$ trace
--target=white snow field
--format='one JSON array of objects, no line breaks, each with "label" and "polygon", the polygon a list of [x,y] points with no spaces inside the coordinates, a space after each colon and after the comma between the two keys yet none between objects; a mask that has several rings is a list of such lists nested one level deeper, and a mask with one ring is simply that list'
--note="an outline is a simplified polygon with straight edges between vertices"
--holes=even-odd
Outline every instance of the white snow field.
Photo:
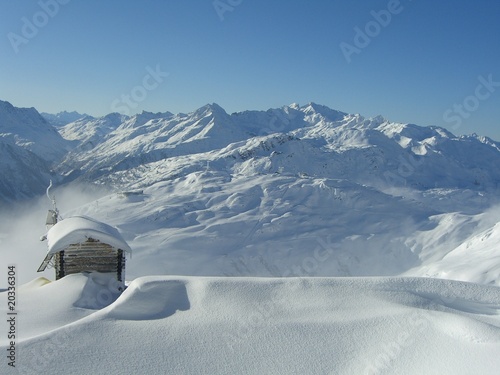
[{"label": "white snow field", "polygon": [[[500,288],[456,281],[425,278],[260,278],[152,276],[134,279],[119,298],[106,276],[92,273],[71,275],[52,283],[41,277],[19,288],[18,342],[16,370],[1,373],[38,374],[373,374],[497,374],[500,364]],[[1,337],[0,351],[6,352],[5,338]],[[3,305],[6,293],[1,293]]]}]

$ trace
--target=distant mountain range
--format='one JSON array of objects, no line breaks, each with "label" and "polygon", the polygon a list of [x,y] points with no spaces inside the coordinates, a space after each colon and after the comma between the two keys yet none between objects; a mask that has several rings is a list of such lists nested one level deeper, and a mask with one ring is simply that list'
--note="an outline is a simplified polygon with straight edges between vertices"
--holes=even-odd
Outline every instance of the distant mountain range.
[{"label": "distant mountain range", "polygon": [[2,200],[10,200],[39,194],[49,178],[64,183],[76,178],[108,184],[120,189],[130,184],[136,184],[137,178],[128,181],[123,176],[124,171],[134,171],[134,177],[140,168],[176,158],[176,167],[160,176],[149,174],[143,178],[145,185],[190,171],[201,170],[209,163],[216,163],[226,169],[234,169],[252,158],[251,173],[303,173],[311,176],[346,179],[378,187],[395,185],[424,189],[433,187],[486,189],[496,188],[500,177],[500,143],[488,138],[475,135],[457,137],[441,127],[422,127],[411,124],[393,123],[381,117],[369,118],[337,111],[312,103],[301,107],[296,104],[266,111],[246,111],[229,115],[218,104],[210,104],[188,114],[156,113],[144,112],[130,117],[114,113],[97,118],[72,112],[62,112],[56,115],[40,114],[33,108],[16,108],[9,103],[0,101],[0,130],[2,146],[2,172],[5,177],[0,193]]},{"label": "distant mountain range", "polygon": [[75,111],[69,112],[63,111],[56,114],[50,114],[44,112],[40,113],[42,117],[46,119],[50,124],[56,127],[60,127],[85,117],[89,118],[92,117],[86,114],[81,114]]}]

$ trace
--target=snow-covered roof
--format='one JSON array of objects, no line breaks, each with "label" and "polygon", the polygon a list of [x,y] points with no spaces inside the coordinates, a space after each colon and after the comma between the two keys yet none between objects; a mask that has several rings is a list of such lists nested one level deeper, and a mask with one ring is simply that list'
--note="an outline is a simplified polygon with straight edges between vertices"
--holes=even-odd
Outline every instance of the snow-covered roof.
[{"label": "snow-covered roof", "polygon": [[84,216],[73,216],[60,221],[50,228],[47,234],[48,250],[47,255],[56,253],[63,250],[67,247],[72,244],[84,243],[90,238],[110,245],[111,246],[131,253],[132,251],[116,228],[88,217]]}]

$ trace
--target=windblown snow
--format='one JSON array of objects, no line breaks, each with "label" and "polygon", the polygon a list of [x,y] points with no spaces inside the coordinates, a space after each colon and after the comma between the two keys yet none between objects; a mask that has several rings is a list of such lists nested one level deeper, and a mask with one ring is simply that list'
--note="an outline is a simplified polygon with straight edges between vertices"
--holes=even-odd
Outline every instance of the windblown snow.
[{"label": "windblown snow", "polygon": [[[500,143],[477,134],[457,136],[438,126],[425,127],[341,112],[314,103],[230,114],[214,103],[187,114],[149,113],[127,116],[115,113],[99,118],[70,113],[41,117],[35,109],[18,108],[0,101],[0,168],[4,178],[0,183],[1,213],[8,213],[0,223],[0,264],[17,264],[19,289],[18,370],[26,374],[62,373],[244,374],[497,374],[500,363],[500,258],[497,251],[500,240]],[[46,196],[23,203],[26,198],[42,196],[51,179],[60,187],[52,191],[65,222],[73,229],[72,218],[91,218],[109,225],[120,232],[101,231],[126,242],[135,255],[125,264],[128,287],[123,293],[106,275],[96,273],[74,274],[54,282],[53,270],[35,273],[48,248],[37,239],[46,232],[43,221],[50,204]],[[0,351],[7,347],[5,335],[0,335]],[[1,306],[6,306],[6,292],[0,292]]]}]

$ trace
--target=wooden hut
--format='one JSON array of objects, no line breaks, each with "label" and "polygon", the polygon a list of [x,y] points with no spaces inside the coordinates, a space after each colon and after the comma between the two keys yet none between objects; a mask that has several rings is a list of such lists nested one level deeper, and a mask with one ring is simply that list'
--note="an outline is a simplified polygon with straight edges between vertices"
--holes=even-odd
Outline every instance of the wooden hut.
[{"label": "wooden hut", "polygon": [[115,275],[118,282],[125,283],[125,256],[127,252],[131,254],[131,249],[119,233],[117,229],[106,224],[85,216],[74,216],[59,221],[55,220],[51,223],[47,220],[48,232],[43,238],[47,240],[48,246],[48,252],[37,272],[42,272],[49,266],[53,266],[56,274],[56,280],[70,274],[95,271],[103,273],[111,273]]}]

